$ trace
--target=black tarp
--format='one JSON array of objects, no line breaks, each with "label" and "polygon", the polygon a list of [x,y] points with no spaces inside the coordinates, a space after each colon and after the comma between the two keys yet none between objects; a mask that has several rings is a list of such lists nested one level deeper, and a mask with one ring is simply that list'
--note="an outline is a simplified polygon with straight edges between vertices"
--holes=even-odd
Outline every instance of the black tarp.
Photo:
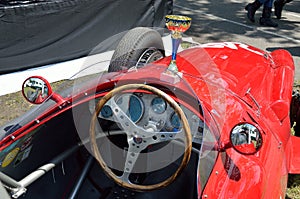
[{"label": "black tarp", "polygon": [[23,1],[7,2],[7,0],[0,0],[0,74],[11,72],[68,60],[85,56],[89,54],[91,50],[101,42],[110,36],[137,26],[158,27],[164,27],[164,15],[172,13],[172,0],[49,0]]}]

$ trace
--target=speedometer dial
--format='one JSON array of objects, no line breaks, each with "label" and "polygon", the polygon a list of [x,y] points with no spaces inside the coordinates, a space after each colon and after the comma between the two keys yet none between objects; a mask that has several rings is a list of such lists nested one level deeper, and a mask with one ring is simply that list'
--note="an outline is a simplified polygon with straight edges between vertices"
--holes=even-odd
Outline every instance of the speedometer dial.
[{"label": "speedometer dial", "polygon": [[161,98],[159,97],[154,98],[151,102],[151,107],[154,112],[158,114],[160,114],[164,113],[167,107],[167,103]]},{"label": "speedometer dial", "polygon": [[144,110],[144,108],[143,103],[139,97],[133,94],[131,94],[127,93],[129,94],[124,94],[119,97],[116,102],[118,105],[126,114],[133,122],[138,122],[141,118],[143,114]]}]

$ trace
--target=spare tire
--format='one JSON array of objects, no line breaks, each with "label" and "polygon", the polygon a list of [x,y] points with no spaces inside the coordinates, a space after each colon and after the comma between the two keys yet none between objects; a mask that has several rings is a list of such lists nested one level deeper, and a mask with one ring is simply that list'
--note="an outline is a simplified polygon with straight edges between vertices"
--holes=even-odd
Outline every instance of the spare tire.
[{"label": "spare tire", "polygon": [[119,43],[112,57],[108,70],[108,72],[116,72],[121,70],[125,70],[133,66],[137,66],[138,67],[145,64],[152,62],[164,57],[164,47],[162,39],[159,33],[155,30],[149,28],[141,27],[136,28],[132,29],[125,34]]}]

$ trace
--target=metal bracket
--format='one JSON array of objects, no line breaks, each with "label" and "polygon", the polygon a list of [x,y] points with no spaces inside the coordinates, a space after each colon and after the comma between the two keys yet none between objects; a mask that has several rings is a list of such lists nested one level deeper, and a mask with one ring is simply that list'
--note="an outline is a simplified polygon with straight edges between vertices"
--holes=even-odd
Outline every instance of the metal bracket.
[{"label": "metal bracket", "polygon": [[24,187],[18,187],[20,188],[15,188],[17,189],[13,191],[12,196],[14,198],[18,198],[25,193],[26,193],[27,189]]},{"label": "metal bracket", "polygon": [[259,104],[250,92],[251,90],[251,88],[250,88],[246,91],[246,95],[250,96],[249,97],[254,103],[257,107],[257,117],[260,117],[261,111],[261,106]]}]

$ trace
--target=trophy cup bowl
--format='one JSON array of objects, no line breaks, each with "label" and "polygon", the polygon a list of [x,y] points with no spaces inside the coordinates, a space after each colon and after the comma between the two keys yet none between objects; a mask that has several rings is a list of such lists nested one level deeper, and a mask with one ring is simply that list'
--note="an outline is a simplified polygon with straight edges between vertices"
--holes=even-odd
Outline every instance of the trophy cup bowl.
[{"label": "trophy cup bowl", "polygon": [[172,31],[172,35],[176,35],[181,36],[181,32],[182,33],[186,31],[190,28],[191,24],[191,18],[186,16],[174,15],[167,15],[165,18],[167,28],[171,31]]}]

